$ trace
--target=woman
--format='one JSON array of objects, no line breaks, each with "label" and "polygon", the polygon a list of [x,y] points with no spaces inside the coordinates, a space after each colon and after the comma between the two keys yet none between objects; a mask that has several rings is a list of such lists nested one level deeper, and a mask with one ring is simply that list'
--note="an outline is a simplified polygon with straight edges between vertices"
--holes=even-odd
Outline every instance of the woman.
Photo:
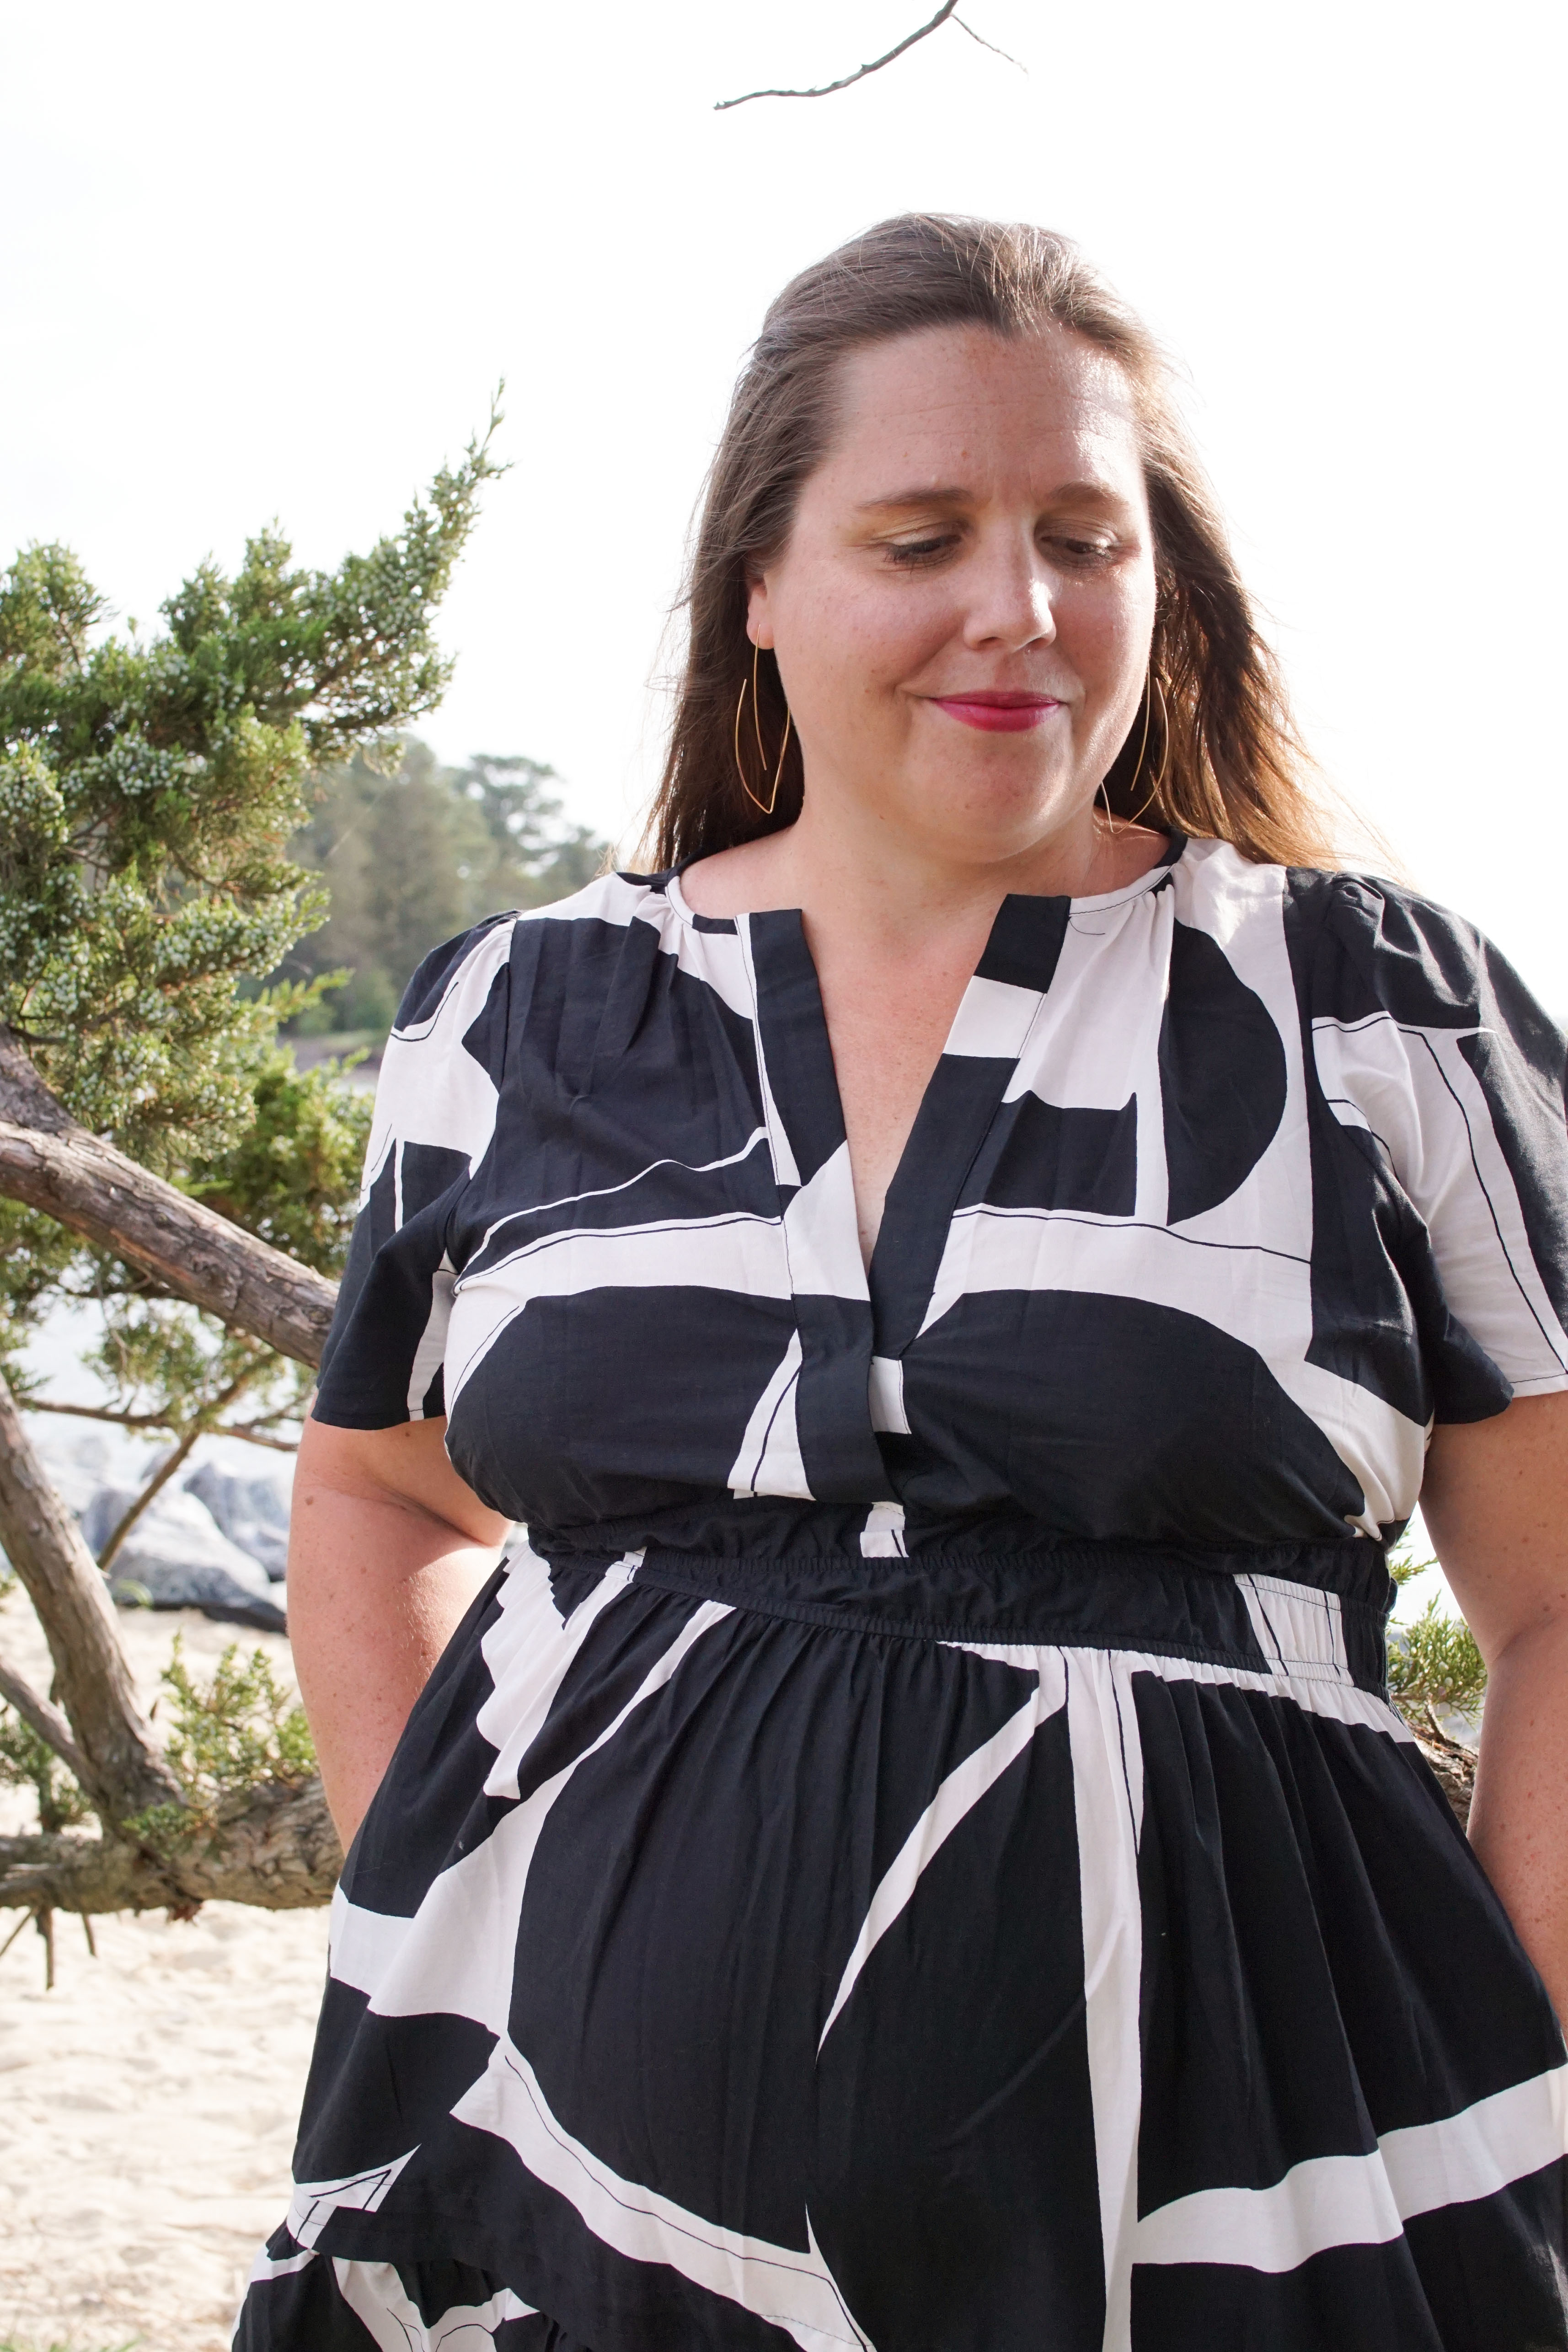
[{"label": "woman", "polygon": [[[742,378],[706,495],[691,590],[691,654],[658,814],[661,874],[610,877],[543,913],[497,919],[421,968],[386,1055],[361,1223],[300,1463],[289,1595],[301,1680],[349,1856],[288,2220],[256,2266],[237,2341],[299,2352],[387,2346],[1050,2352],[1503,2352],[1568,2344],[1564,2212],[1568,1695],[1568,1238],[1563,1042],[1484,940],[1423,900],[1328,868],[1280,691],[1147,336],[1061,242],[1037,230],[914,216],[874,229],[785,290]],[[1472,1854],[1383,1693],[1386,1554],[1418,1498],[1493,1672]]]}]

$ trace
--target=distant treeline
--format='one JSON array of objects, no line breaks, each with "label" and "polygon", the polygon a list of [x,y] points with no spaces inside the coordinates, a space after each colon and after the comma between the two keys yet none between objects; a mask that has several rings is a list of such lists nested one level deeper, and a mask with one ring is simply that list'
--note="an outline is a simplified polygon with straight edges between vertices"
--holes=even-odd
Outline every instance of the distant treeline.
[{"label": "distant treeline", "polygon": [[395,772],[382,772],[360,756],[326,775],[313,821],[291,844],[297,862],[322,875],[331,892],[331,916],[324,927],[298,942],[278,976],[303,979],[345,968],[350,977],[291,1026],[295,1036],[388,1030],[407,981],[424,953],[483,917],[507,908],[547,904],[580,887],[600,870],[607,845],[587,828],[564,822],[552,770],[521,755],[476,757],[464,768],[444,768],[426,744],[407,739]]}]

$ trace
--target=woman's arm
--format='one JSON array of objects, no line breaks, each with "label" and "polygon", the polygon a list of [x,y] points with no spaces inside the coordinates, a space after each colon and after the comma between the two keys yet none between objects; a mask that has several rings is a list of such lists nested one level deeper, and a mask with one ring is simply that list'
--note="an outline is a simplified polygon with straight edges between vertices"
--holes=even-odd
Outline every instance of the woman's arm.
[{"label": "woman's arm", "polygon": [[1562,2018],[1568,2021],[1568,1394],[1516,1400],[1500,1416],[1476,1423],[1443,1425],[1434,1433],[1421,1499],[1423,1513],[1442,1565],[1490,1668],[1480,1759],[1470,1824],[1472,1841]]},{"label": "woman's arm", "polygon": [[302,1696],[316,1744],[328,1801],[346,1849],[366,1811],[413,1704],[454,1629],[494,1566],[507,1522],[484,1506],[454,1470],[444,1450],[444,1421],[426,1421],[369,1433],[306,1421],[298,1459],[292,1507],[287,1588],[289,1629]]}]

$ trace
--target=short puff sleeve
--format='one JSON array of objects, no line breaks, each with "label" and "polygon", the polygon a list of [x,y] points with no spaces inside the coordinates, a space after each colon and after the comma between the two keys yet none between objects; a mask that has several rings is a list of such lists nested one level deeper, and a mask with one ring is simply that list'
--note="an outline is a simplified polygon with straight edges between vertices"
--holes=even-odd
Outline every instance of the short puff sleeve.
[{"label": "short puff sleeve", "polygon": [[1568,1132],[1565,1039],[1486,938],[1448,911],[1387,884],[1343,874],[1331,878],[1312,985],[1312,1024],[1316,1069],[1330,1109],[1343,1129],[1361,1130],[1424,1229],[1421,1338],[1437,1421],[1474,1421],[1501,1411],[1511,1399],[1568,1389]]},{"label": "short puff sleeve", "polygon": [[341,1428],[379,1429],[444,1414],[443,1367],[453,1287],[456,1274],[447,1244],[454,1210],[493,1141],[506,1056],[513,916],[501,916],[431,952],[410,982],[383,1055],[357,1223],[322,1361],[313,1418]]}]

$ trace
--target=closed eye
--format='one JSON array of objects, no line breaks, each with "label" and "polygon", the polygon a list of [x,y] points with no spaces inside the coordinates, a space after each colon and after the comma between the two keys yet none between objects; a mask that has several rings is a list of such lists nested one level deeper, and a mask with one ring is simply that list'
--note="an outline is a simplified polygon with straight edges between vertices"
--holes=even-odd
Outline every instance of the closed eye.
[{"label": "closed eye", "polygon": [[1105,561],[1116,553],[1116,543],[1113,541],[1066,537],[1058,535],[1047,541],[1046,544],[1071,562],[1087,565]]},{"label": "closed eye", "polygon": [[897,566],[913,568],[936,560],[952,550],[957,543],[957,535],[950,533],[918,540],[884,543],[884,552],[890,562]]}]

